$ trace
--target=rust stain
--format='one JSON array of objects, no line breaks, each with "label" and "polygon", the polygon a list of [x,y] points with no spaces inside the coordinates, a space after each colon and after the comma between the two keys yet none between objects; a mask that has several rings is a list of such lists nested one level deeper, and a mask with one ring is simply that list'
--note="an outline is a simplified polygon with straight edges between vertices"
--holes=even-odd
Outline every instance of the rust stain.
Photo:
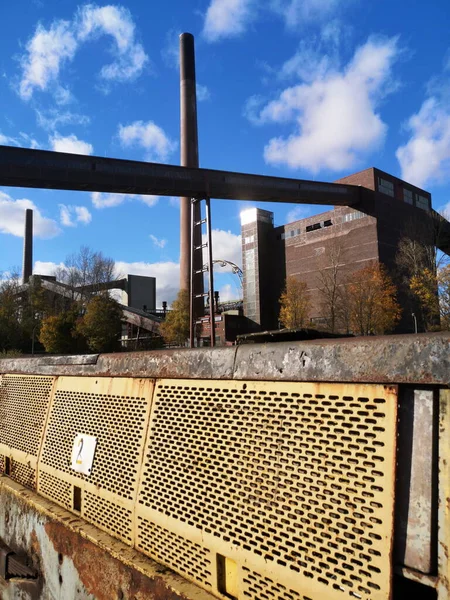
[{"label": "rust stain", "polygon": [[162,576],[166,569],[161,568],[161,577],[150,578],[114,558],[105,550],[98,547],[75,532],[69,530],[63,525],[55,521],[48,521],[45,525],[45,530],[56,551],[61,555],[71,559],[87,592],[91,594],[98,600],[110,600],[114,598],[119,598],[123,600],[188,600],[188,597],[170,589]]}]

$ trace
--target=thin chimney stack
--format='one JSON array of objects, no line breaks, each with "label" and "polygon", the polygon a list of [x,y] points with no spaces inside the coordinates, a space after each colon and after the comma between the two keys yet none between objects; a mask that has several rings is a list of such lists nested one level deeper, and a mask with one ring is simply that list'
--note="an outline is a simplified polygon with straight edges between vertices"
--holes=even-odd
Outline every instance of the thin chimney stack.
[{"label": "thin chimney stack", "polygon": [[33,253],[33,209],[26,209],[25,220],[24,242],[23,251],[23,261],[22,280],[23,284],[27,283],[32,275]]}]

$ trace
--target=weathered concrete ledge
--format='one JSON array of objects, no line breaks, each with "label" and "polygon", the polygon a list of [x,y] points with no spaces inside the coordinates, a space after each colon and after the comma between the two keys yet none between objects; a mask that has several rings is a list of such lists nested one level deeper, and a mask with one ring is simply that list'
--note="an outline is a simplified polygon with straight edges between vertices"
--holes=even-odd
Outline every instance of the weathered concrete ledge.
[{"label": "weathered concrete ledge", "polygon": [[213,600],[213,596],[161,565],[75,516],[69,512],[6,477],[0,477],[0,538],[17,554],[26,555],[40,575],[37,580],[12,579],[7,581],[0,579],[0,599],[7,600],[22,598],[49,600],[56,598],[84,598],[88,600],[110,600],[117,598],[128,600],[143,598],[150,600]]},{"label": "weathered concrete ledge", "polygon": [[448,385],[450,379],[450,331],[428,334],[349,338],[262,344],[252,344],[225,348],[183,349],[95,355],[0,359],[0,373],[16,373],[49,375],[110,376],[165,378],[258,380],[283,381],[307,381],[428,384]]}]

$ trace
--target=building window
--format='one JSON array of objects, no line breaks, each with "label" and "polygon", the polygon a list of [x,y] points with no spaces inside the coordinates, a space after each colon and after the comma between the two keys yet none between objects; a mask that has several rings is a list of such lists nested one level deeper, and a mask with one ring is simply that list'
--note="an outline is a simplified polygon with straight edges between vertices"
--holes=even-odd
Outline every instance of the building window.
[{"label": "building window", "polygon": [[246,237],[244,239],[244,245],[250,244],[254,242],[255,241],[255,237],[253,234],[252,236]]},{"label": "building window", "polygon": [[378,191],[387,195],[394,197],[394,184],[391,182],[380,177],[378,179]]},{"label": "building window", "polygon": [[407,203],[412,205],[413,203],[413,194],[412,190],[411,190],[404,188],[403,192],[404,200]]},{"label": "building window", "polygon": [[324,222],[323,226],[326,227],[332,226],[332,222],[331,220],[328,220],[324,221]]},{"label": "building window", "polygon": [[343,222],[349,222],[358,219],[363,218],[367,216],[366,214],[359,211],[352,211],[354,212],[344,214],[343,218]]},{"label": "building window", "polygon": [[428,198],[419,194],[416,194],[416,206],[420,208],[425,210],[429,210],[430,208],[430,203]]}]

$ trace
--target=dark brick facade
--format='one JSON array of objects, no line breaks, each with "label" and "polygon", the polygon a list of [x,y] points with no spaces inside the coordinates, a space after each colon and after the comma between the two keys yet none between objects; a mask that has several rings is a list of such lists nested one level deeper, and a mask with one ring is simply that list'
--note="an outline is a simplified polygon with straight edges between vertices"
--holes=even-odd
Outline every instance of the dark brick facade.
[{"label": "dark brick facade", "polygon": [[[276,228],[273,227],[271,213],[257,209],[246,210],[242,226],[244,286],[244,314],[255,324],[255,328],[274,329],[278,327],[279,297],[284,287],[287,276],[294,276],[307,283],[311,298],[311,320],[318,325],[324,319],[323,297],[319,290],[321,286],[320,273],[330,267],[333,257],[338,256],[341,281],[347,282],[353,273],[376,261],[382,262],[393,275],[395,268],[395,258],[399,241],[409,221],[415,219],[427,219],[431,205],[431,195],[375,168],[371,168],[338,180],[339,183],[361,186],[362,190],[360,204],[350,207],[336,207],[332,210]],[[399,330],[411,331],[411,316],[405,314]]]}]

